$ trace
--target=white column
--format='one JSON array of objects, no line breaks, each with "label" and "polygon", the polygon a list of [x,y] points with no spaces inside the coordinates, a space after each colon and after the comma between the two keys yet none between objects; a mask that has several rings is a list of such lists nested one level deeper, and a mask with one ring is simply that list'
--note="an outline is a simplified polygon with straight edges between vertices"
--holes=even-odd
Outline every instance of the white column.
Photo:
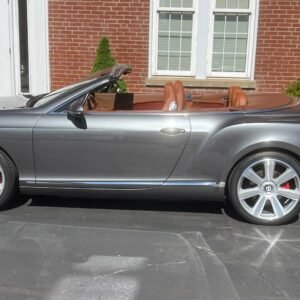
[{"label": "white column", "polygon": [[27,0],[28,22],[28,39],[29,55],[30,93],[35,95],[51,91],[50,90],[50,82],[49,59],[49,48],[48,25],[48,0]]},{"label": "white column", "polygon": [[10,50],[11,45],[10,44],[10,18],[9,2],[2,0],[0,2],[0,97],[6,96],[10,96],[13,94],[12,87],[13,86],[12,75],[11,59]]}]

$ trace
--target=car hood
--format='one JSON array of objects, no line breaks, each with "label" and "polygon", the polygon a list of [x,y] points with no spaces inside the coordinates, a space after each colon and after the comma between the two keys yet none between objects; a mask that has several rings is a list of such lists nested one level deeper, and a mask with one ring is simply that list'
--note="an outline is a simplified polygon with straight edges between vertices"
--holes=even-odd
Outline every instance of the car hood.
[{"label": "car hood", "polygon": [[15,109],[20,108],[25,106],[28,100],[26,97],[19,95],[18,96],[0,97],[0,110]]}]

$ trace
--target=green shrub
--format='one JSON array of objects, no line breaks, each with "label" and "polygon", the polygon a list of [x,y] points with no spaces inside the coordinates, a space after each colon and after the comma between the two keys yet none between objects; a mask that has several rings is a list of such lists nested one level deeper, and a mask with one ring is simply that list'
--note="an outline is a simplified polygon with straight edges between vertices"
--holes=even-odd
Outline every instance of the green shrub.
[{"label": "green shrub", "polygon": [[[95,73],[101,70],[107,69],[112,67],[116,65],[116,61],[111,52],[108,38],[107,37],[103,37],[100,41],[97,48],[96,56],[92,69],[92,73]],[[117,82],[117,87],[114,92],[126,92],[127,90],[127,86],[124,80],[122,79]]]},{"label": "green shrub", "polygon": [[298,78],[298,79],[289,84],[289,85],[286,90],[286,94],[291,95],[289,96],[293,96],[300,97],[300,78]]}]

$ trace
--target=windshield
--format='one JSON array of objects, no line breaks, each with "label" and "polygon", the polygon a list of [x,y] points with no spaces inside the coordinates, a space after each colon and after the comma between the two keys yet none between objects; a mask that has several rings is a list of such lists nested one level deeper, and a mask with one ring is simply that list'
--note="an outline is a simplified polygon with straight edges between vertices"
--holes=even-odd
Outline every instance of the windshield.
[{"label": "windshield", "polygon": [[29,107],[38,107],[49,102],[53,99],[60,95],[61,95],[70,90],[76,87],[80,87],[81,85],[85,85],[85,84],[94,80],[95,79],[91,79],[83,82],[76,83],[62,88],[47,94],[43,94],[33,97],[27,102],[26,106]]}]

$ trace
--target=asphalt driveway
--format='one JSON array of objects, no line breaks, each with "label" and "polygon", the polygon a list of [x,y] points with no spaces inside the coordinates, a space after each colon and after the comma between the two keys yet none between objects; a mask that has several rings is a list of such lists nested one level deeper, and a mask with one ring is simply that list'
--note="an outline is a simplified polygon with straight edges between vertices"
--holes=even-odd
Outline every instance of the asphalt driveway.
[{"label": "asphalt driveway", "polygon": [[278,227],[267,227],[245,224],[226,215],[221,204],[148,201],[69,199],[40,197],[31,199],[17,208],[0,212],[0,299],[8,300],[13,299],[31,300],[35,299],[56,300],[131,299],[194,300],[245,299],[300,299],[300,222]]}]

